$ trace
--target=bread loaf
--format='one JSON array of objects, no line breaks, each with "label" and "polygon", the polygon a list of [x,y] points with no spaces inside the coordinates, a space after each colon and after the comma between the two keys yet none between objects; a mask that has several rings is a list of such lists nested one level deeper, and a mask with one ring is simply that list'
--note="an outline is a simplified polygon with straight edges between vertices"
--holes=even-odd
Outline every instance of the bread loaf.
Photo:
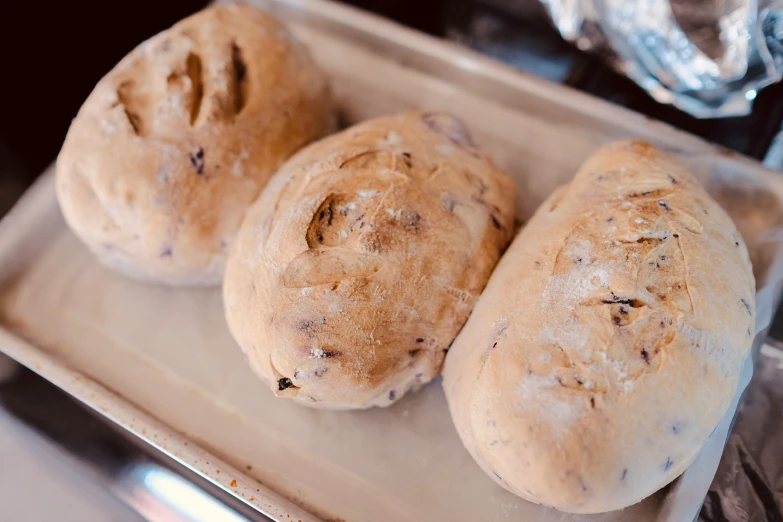
[{"label": "bread loaf", "polygon": [[754,281],[746,247],[728,215],[712,200],[688,172],[648,144],[636,141],[607,145],[588,159],[570,184],[557,190],[541,207],[504,255],[448,356],[444,371],[444,386],[452,416],[466,448],[488,475],[503,487],[528,500],[575,513],[595,513],[623,508],[639,501],[673,480],[689,465],[729,405],[754,335]]},{"label": "bread loaf", "polygon": [[365,122],[307,147],[288,162],[272,180],[243,223],[228,262],[224,288],[227,321],[231,331],[257,373],[269,383],[276,395],[321,408],[360,408],[389,405],[438,375],[446,352],[467,317],[512,234],[515,196],[513,181],[472,144],[463,125],[447,113],[408,113]]},{"label": "bread loaf", "polygon": [[57,162],[56,184],[59,202],[68,225],[103,263],[134,277],[175,285],[220,284],[227,253],[245,211],[280,164],[302,146],[330,131],[334,121],[326,79],[313,63],[309,55],[280,22],[267,13],[246,5],[226,5],[210,8],[189,17],[138,46],[97,84],[71,125]]}]

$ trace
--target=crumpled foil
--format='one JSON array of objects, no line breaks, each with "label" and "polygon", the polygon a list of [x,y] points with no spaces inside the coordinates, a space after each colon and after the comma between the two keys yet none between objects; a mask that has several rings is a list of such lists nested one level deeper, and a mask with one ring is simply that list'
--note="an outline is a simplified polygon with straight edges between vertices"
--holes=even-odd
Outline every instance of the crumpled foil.
[{"label": "crumpled foil", "polygon": [[671,104],[698,118],[710,118],[747,115],[751,110],[752,102],[760,89],[781,79],[783,72],[783,0],[540,0],[562,36],[582,49],[605,54],[614,67],[632,79],[660,103]]},{"label": "crumpled foil", "polygon": [[733,430],[725,448],[717,475],[711,486],[699,517],[699,522],[777,522],[783,520],[783,425],[783,343],[771,342],[762,347],[753,378],[748,388]]}]

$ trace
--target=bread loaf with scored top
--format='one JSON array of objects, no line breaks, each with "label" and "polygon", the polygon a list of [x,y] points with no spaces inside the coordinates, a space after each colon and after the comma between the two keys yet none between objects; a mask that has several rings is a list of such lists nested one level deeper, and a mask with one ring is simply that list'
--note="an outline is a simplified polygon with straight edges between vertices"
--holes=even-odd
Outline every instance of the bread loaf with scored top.
[{"label": "bread loaf with scored top", "polygon": [[472,143],[464,126],[450,114],[413,112],[367,121],[303,149],[277,173],[242,225],[228,263],[223,289],[228,326],[255,370],[278,395],[320,408],[360,408],[389,405],[438,375],[447,349],[470,313],[491,272],[513,234],[515,192],[513,180]]},{"label": "bread loaf with scored top", "polygon": [[754,336],[755,286],[746,246],[727,214],[711,199],[690,173],[646,142],[630,141],[605,146],[586,161],[571,183],[557,190],[540,208],[506,252],[448,356],[444,371],[444,388],[456,427],[469,453],[496,482],[525,499],[575,513],[594,513],[622,508],[639,501],[673,480],[691,463],[729,405]]},{"label": "bread loaf with scored top", "polygon": [[335,120],[326,77],[317,69],[306,49],[271,14],[247,5],[220,5],[199,12],[139,45],[97,84],[72,123],[57,161],[56,184],[59,203],[68,225],[104,264],[136,278],[174,285],[219,285],[228,252],[247,207],[255,200],[273,172],[299,148],[331,131]]}]

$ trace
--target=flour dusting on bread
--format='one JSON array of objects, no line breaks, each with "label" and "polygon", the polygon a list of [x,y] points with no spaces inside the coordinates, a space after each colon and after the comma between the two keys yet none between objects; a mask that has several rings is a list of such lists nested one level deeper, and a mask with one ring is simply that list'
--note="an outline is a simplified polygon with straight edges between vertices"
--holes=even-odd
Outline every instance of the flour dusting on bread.
[{"label": "flour dusting on bread", "polygon": [[[540,208],[504,255],[447,358],[443,381],[451,412],[463,442],[485,471],[506,488],[530,500],[575,513],[590,513],[618,509],[639,501],[675,478],[692,460],[725,411],[735,391],[738,375],[752,341],[755,287],[748,254],[729,218],[686,170],[644,142],[623,142],[602,148],[586,162],[569,185],[557,190]],[[493,326],[499,318],[507,319],[507,327],[498,340]]]},{"label": "flour dusting on bread", "polygon": [[319,71],[302,45],[296,42],[277,18],[248,5],[211,6],[137,46],[98,83],[72,123],[57,162],[57,195],[66,222],[102,263],[137,278],[173,285],[215,285],[221,282],[227,252],[247,207],[254,201],[273,172],[299,148],[333,130],[334,112],[325,75]]},{"label": "flour dusting on bread", "polygon": [[[224,288],[228,325],[258,374],[269,381],[274,392],[317,408],[360,408],[390,405],[439,374],[443,359],[513,233],[514,182],[473,145],[461,123],[449,114],[412,112],[365,122],[305,148],[284,166],[248,214],[229,260]],[[456,148],[448,157],[440,151],[445,143]],[[279,381],[287,378],[281,391]]]}]

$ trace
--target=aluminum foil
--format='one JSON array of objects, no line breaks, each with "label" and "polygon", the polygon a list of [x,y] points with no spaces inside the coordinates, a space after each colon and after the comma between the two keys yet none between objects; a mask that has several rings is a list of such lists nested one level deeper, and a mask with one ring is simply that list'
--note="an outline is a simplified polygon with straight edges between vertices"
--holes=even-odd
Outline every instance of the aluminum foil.
[{"label": "aluminum foil", "polygon": [[738,116],[750,113],[752,103],[760,89],[781,79],[783,72],[783,0],[541,0],[562,36],[582,49],[606,54],[613,65],[647,91],[658,102],[672,105],[699,118]]},{"label": "aluminum foil", "polygon": [[783,387],[780,382],[783,377],[783,344],[776,341],[763,345],[756,364],[756,368],[721,460],[717,475],[710,488],[699,518],[699,522],[777,522],[783,520],[783,425]]}]

